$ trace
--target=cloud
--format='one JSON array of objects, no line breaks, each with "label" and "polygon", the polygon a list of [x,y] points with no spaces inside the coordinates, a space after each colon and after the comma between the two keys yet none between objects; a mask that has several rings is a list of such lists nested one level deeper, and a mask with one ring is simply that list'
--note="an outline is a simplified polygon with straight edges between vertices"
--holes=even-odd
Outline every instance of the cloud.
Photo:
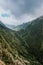
[{"label": "cloud", "polygon": [[22,15],[26,13],[30,14],[28,13],[32,14],[36,8],[37,10],[38,6],[39,8],[42,3],[43,5],[43,0],[1,0],[0,3],[0,7],[1,5],[4,9],[8,10],[6,9],[10,9],[12,13],[13,14],[17,17]]},{"label": "cloud", "polygon": [[[24,23],[29,22],[36,18],[37,17],[33,17],[32,15],[25,14],[21,16],[19,20],[19,23],[22,23],[20,24]],[[23,22],[20,22],[21,21]]]},{"label": "cloud", "polygon": [[0,0],[0,20],[4,22],[6,24],[12,24],[16,25],[24,23],[32,20],[42,15],[43,15],[43,0]]},{"label": "cloud", "polygon": [[[24,14],[33,14],[35,10],[36,9],[40,7],[41,5],[42,3],[43,5],[43,0],[6,0],[6,4],[5,4],[4,8],[6,9],[10,9],[12,13],[13,14],[17,17],[18,17]],[[5,0],[4,0],[4,1],[5,1]]]},{"label": "cloud", "polygon": [[12,14],[8,9],[7,11],[2,8],[0,8],[0,19],[3,23],[8,24],[14,24],[16,21],[16,19],[14,15],[12,15]]},{"label": "cloud", "polygon": [[36,17],[43,16],[43,4],[41,4],[40,7],[39,6],[36,10],[35,8],[34,15]]},{"label": "cloud", "polygon": [[0,19],[3,23],[7,24],[18,25],[23,23],[26,22],[30,21],[34,19],[34,17],[30,16],[32,15],[24,14],[18,18],[15,17],[11,12],[12,11],[7,10],[9,11],[5,11],[2,7],[2,9],[0,9]]},{"label": "cloud", "polygon": [[5,17],[10,17],[10,15],[6,13],[4,13],[0,16]]}]

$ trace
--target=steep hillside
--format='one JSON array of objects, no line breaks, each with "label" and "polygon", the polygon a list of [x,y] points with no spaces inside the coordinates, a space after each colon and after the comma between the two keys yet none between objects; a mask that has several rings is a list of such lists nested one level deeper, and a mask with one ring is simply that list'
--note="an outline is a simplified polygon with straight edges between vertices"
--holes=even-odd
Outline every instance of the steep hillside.
[{"label": "steep hillside", "polygon": [[[22,58],[20,52],[22,53],[26,51],[22,50],[24,49],[25,49],[25,44],[23,40],[22,42],[22,39],[13,31],[5,27],[4,25],[0,24],[0,60],[4,61],[6,65],[10,65],[8,64],[13,65],[14,65],[16,59],[17,60],[18,60],[19,63],[21,60],[21,64],[22,62],[25,63],[22,61]],[[24,65],[25,65],[26,64],[24,64]],[[23,48],[23,49],[22,49],[22,48]]]},{"label": "steep hillside", "polygon": [[[33,64],[37,65],[41,65],[41,64],[36,58],[36,57],[29,52],[29,48],[30,48],[26,41],[20,36],[16,33],[18,32],[12,31],[12,30],[7,28],[4,24],[0,23],[0,58],[1,62],[5,63],[3,64],[6,65],[35,65]],[[1,64],[2,64],[3,63],[1,63]]]},{"label": "steep hillside", "polygon": [[36,57],[37,60],[42,64],[43,64],[43,16],[38,18],[37,19],[32,21],[30,25],[29,24],[25,30],[22,30],[18,31],[19,35],[21,35],[21,36],[26,42],[28,46],[27,47],[28,52]]}]

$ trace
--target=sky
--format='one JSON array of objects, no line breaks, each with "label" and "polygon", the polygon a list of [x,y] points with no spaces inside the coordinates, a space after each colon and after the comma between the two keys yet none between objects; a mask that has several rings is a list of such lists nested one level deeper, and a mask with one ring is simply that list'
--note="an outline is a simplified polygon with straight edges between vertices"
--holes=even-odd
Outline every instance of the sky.
[{"label": "sky", "polygon": [[43,0],[0,0],[0,21],[1,21],[6,24],[14,25],[18,25],[24,23],[29,22],[33,20],[38,17],[43,16]]}]

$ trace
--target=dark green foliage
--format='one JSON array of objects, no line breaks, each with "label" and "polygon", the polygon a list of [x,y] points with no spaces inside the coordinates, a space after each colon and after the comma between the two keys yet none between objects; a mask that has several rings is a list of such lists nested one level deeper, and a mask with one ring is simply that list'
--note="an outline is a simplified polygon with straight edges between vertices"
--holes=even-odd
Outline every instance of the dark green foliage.
[{"label": "dark green foliage", "polygon": [[[31,24],[27,26],[25,30],[20,30],[20,31],[18,31],[18,34],[20,34],[24,40],[25,40],[28,46],[27,46],[27,49],[30,54],[34,55],[38,61],[42,64],[43,64],[43,17],[37,18],[36,20],[32,21]],[[29,47],[28,47],[29,46]]]}]

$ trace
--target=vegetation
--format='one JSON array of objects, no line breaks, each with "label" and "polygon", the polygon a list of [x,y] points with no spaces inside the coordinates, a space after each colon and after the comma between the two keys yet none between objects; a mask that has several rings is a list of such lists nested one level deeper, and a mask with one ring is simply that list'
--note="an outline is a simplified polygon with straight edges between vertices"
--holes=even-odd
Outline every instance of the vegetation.
[{"label": "vegetation", "polygon": [[[39,18],[31,22],[31,24],[27,25],[25,29],[21,29],[20,31],[14,31],[6,27],[4,24],[0,22],[0,60],[4,62],[6,64],[4,65],[43,65],[43,18]],[[26,25],[26,24],[25,23],[25,25]],[[21,64],[19,64],[19,63],[20,63]]]},{"label": "vegetation", "polygon": [[26,30],[22,30],[18,31],[18,34],[20,34],[22,38],[26,41],[27,45],[27,48],[26,48],[31,55],[35,56],[36,59],[42,64],[43,64],[43,17],[40,17],[36,19],[37,20],[32,21],[30,25],[26,27],[28,28],[24,29]]}]

